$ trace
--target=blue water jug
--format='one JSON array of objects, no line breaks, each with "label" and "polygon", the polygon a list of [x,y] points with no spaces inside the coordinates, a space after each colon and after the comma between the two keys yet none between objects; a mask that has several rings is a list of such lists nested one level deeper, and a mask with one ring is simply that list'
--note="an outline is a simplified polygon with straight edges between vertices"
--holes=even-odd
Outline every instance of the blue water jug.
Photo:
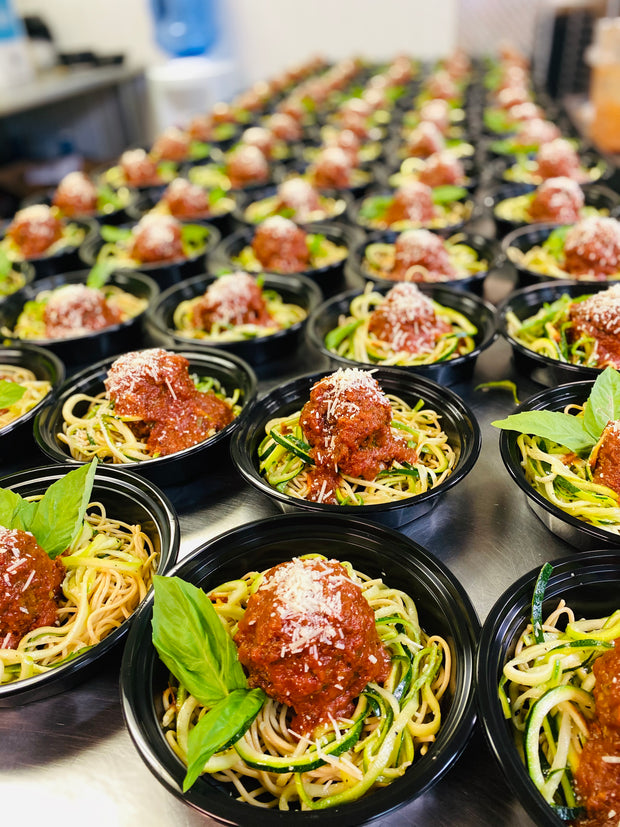
[{"label": "blue water jug", "polygon": [[156,41],[163,50],[173,57],[181,57],[203,55],[211,49],[217,39],[216,8],[216,0],[150,0],[155,26]]}]

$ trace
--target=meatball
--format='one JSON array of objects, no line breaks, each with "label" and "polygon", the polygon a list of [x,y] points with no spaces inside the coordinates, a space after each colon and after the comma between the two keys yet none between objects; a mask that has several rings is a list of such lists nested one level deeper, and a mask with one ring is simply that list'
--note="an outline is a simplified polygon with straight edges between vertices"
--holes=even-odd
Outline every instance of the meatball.
[{"label": "meatball", "polygon": [[157,164],[154,158],[147,154],[144,149],[138,148],[139,149],[127,150],[121,156],[119,162],[127,184],[131,186],[139,187],[157,185],[161,183],[161,178],[158,172]]},{"label": "meatball", "polygon": [[593,450],[590,460],[594,482],[609,487],[620,495],[620,420],[614,420],[607,423],[597,444]]},{"label": "meatball", "polygon": [[431,221],[435,215],[435,209],[432,198],[432,189],[419,181],[406,181],[396,191],[391,203],[385,212],[385,222],[390,225],[400,221],[407,221],[417,223],[425,223]]},{"label": "meatball", "polygon": [[237,122],[237,118],[233,109],[227,102],[218,102],[213,105],[210,115],[213,124],[235,123]]},{"label": "meatball", "polygon": [[74,171],[65,176],[59,183],[52,200],[52,204],[57,207],[67,216],[93,215],[97,210],[98,195],[96,187],[86,174],[80,171]]},{"label": "meatball", "polygon": [[387,293],[384,300],[371,314],[368,327],[369,332],[384,342],[388,342],[395,351],[404,351],[410,353],[421,353],[431,351],[440,336],[451,331],[451,327],[449,323],[437,318],[432,301],[421,292],[414,283],[403,283],[395,286]]},{"label": "meatball", "polygon": [[397,280],[414,281],[436,281],[445,280],[455,277],[456,271],[450,260],[449,254],[441,237],[425,229],[414,229],[402,232],[396,240],[394,247],[395,259],[391,277]]},{"label": "meatball", "polygon": [[440,70],[431,76],[425,84],[427,91],[432,98],[440,98],[446,100],[451,100],[456,99],[459,95],[459,90],[457,85],[451,76],[445,70]]},{"label": "meatball", "polygon": [[278,186],[276,212],[283,210],[292,210],[294,220],[302,223],[310,218],[312,214],[321,209],[319,195],[310,182],[300,177],[295,177],[285,181]]},{"label": "meatball", "polygon": [[356,167],[359,161],[359,153],[361,142],[358,136],[353,132],[347,129],[343,129],[330,133],[327,137],[325,143],[325,147],[337,147],[345,152],[351,166]]},{"label": "meatball", "polygon": [[498,107],[507,111],[514,107],[530,101],[531,97],[530,93],[524,86],[512,86],[499,90],[495,97],[495,102]]},{"label": "meatball", "polygon": [[202,187],[182,178],[175,178],[168,186],[161,197],[163,201],[172,215],[178,218],[193,218],[210,215],[210,208],[208,194]]},{"label": "meatball", "polygon": [[591,216],[580,221],[567,232],[564,243],[564,269],[573,275],[590,275],[600,278],[620,272],[620,223],[617,219],[610,217]]},{"label": "meatball", "polygon": [[507,112],[509,119],[518,123],[530,120],[544,118],[544,113],[541,108],[531,101],[526,101],[510,107]]},{"label": "meatball", "polygon": [[291,142],[301,140],[303,133],[298,121],[290,115],[283,112],[275,112],[267,121],[269,129],[276,139],[286,142]]},{"label": "meatball", "polygon": [[17,212],[6,230],[6,234],[14,243],[25,258],[35,258],[44,255],[49,248],[63,236],[63,226],[61,220],[49,205],[37,204],[25,208]]},{"label": "meatball", "polygon": [[273,133],[268,129],[264,127],[255,126],[247,129],[242,133],[240,141],[243,145],[252,146],[258,148],[267,159],[271,158],[273,153],[275,141]]},{"label": "meatball", "polygon": [[120,310],[109,305],[100,291],[90,288],[83,284],[70,284],[61,287],[52,292],[45,306],[43,317],[47,337],[54,339],[82,335],[109,327],[121,322],[122,315]]},{"label": "meatball", "polygon": [[310,255],[305,232],[293,222],[279,216],[272,216],[259,224],[254,235],[251,246],[256,257],[265,269],[283,273],[290,273],[303,271],[310,266]]},{"label": "meatball", "polygon": [[536,158],[537,172],[544,179],[561,176],[571,178],[575,180],[582,180],[584,176],[581,171],[579,155],[568,140],[561,138],[557,138],[540,146]]},{"label": "meatball", "polygon": [[596,353],[599,366],[610,366],[620,369],[620,285],[616,284],[608,289],[594,294],[589,299],[571,304],[569,308],[569,316],[573,324],[570,334],[572,340],[576,340],[582,335],[594,338],[596,342]]},{"label": "meatball", "polygon": [[538,146],[560,137],[561,133],[558,127],[550,121],[535,118],[522,123],[514,137],[514,143],[521,147]]},{"label": "meatball", "polygon": [[406,154],[410,157],[418,157],[425,158],[445,148],[445,140],[441,132],[436,125],[428,121],[423,121],[409,133],[406,143]]},{"label": "meatball", "polygon": [[189,123],[187,129],[189,135],[191,139],[202,142],[207,142],[213,139],[213,130],[214,124],[211,116],[206,114],[201,114],[192,118]]},{"label": "meatball", "polygon": [[2,585],[0,589],[0,649],[16,648],[21,638],[30,631],[39,627],[52,625],[56,620],[61,587],[66,571],[59,559],[52,560],[31,534],[25,531],[0,527],[0,572]]},{"label": "meatball", "polygon": [[383,681],[389,673],[389,657],[376,631],[374,613],[360,588],[340,562],[333,560],[297,559],[279,564],[266,573],[257,591],[251,595],[235,636],[240,662],[247,668],[250,686],[262,688],[271,697],[293,708],[296,714],[291,724],[292,731],[310,733],[321,723],[352,713],[354,700],[370,681]]},{"label": "meatball", "polygon": [[140,262],[151,263],[173,261],[185,258],[181,236],[181,223],[172,216],[151,213],[142,217],[138,223],[133,229],[130,250],[131,255]]},{"label": "meatball", "polygon": [[266,325],[273,321],[268,312],[265,300],[261,290],[256,282],[248,273],[237,272],[220,276],[209,286],[200,301],[193,308],[193,322],[199,329],[209,332],[214,324],[234,326],[247,324]]},{"label": "meatball", "polygon": [[185,161],[188,158],[191,144],[191,139],[188,133],[176,127],[169,127],[156,139],[152,147],[151,152],[153,158],[177,162]]},{"label": "meatball", "polygon": [[418,176],[420,182],[430,187],[435,187],[445,185],[458,185],[463,184],[465,177],[465,172],[461,161],[448,151],[443,151],[429,156],[426,160],[423,167]]},{"label": "meatball", "polygon": [[312,175],[315,185],[320,188],[327,189],[344,189],[350,187],[352,183],[352,171],[349,159],[345,151],[339,147],[331,146],[320,151],[313,166]]},{"label": "meatball", "polygon": [[228,154],[226,164],[226,172],[233,188],[238,189],[250,185],[264,183],[268,181],[270,173],[268,161],[258,147],[245,144],[240,144]]},{"label": "meatball", "polygon": [[528,209],[528,213],[531,220],[537,222],[550,222],[564,224],[572,223],[578,220],[585,200],[583,192],[578,183],[569,178],[563,177],[549,178],[539,186],[534,193]]},{"label": "meatball", "polygon": [[450,125],[450,107],[446,100],[440,98],[433,99],[423,104],[420,108],[419,113],[420,121],[433,123],[438,128],[441,133],[445,135]]}]

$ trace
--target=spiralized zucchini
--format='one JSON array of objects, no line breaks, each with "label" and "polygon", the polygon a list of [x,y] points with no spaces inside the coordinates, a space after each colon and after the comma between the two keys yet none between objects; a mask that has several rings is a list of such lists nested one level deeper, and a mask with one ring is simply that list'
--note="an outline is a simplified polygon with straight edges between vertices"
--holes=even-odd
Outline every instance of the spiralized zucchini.
[{"label": "spiralized zucchini", "polygon": [[29,411],[50,393],[52,386],[48,380],[38,379],[36,375],[28,369],[14,365],[0,364],[0,380],[13,382],[23,387],[25,391],[19,400],[0,411],[0,429],[21,417]]},{"label": "spiralized zucchini", "polygon": [[[384,786],[405,773],[407,768],[430,750],[442,723],[441,701],[449,688],[452,670],[450,647],[441,636],[427,634],[420,626],[416,605],[406,593],[353,570],[349,563],[343,563],[374,611],[377,631],[392,660],[390,673],[383,686],[371,682],[357,700],[357,706],[351,718],[334,720],[309,736],[298,737],[289,730],[288,707],[269,698],[245,735],[231,747],[213,756],[203,769],[217,780],[234,784],[240,801],[263,808],[319,810],[355,800],[373,789]],[[163,695],[164,710],[162,723],[168,743],[178,757],[186,763],[189,733],[206,709],[173,679]],[[210,592],[215,609],[233,637],[250,595],[260,586],[263,575],[252,571],[241,579],[222,584]],[[313,764],[313,769],[291,772],[273,771],[267,766],[283,756],[301,766]],[[248,766],[241,755],[251,755],[254,766]]]},{"label": "spiralized zucchini", "polygon": [[432,304],[438,319],[446,322],[451,325],[451,331],[440,335],[431,349],[414,353],[403,350],[395,350],[391,342],[382,340],[369,331],[369,322],[373,311],[385,301],[385,296],[373,290],[373,284],[369,283],[363,293],[352,299],[349,309],[349,315],[340,317],[337,327],[330,331],[325,338],[325,344],[328,350],[350,360],[367,364],[409,366],[430,364],[450,360],[471,353],[475,347],[475,337],[478,331],[477,327],[460,312],[433,301]]},{"label": "spiralized zucchini", "polygon": [[[456,454],[440,424],[440,416],[436,411],[425,407],[422,398],[413,407],[399,397],[387,394],[392,410],[392,430],[400,436],[406,435],[409,446],[418,452],[418,462],[409,466],[394,462],[392,467],[381,472],[371,481],[340,473],[340,482],[335,494],[339,505],[371,505],[400,500],[425,493],[440,484],[451,474],[456,462]],[[310,488],[309,470],[313,465],[308,453],[310,447],[305,441],[299,422],[300,411],[288,416],[271,420],[265,426],[266,435],[258,448],[259,470],[269,484],[281,492],[298,499],[308,499]],[[296,450],[285,447],[293,441]]]}]

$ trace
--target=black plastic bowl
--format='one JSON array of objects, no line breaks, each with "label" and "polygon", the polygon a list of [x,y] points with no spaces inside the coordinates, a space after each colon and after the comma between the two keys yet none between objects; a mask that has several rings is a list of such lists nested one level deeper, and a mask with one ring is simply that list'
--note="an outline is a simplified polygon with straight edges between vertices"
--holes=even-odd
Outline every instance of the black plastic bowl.
[{"label": "black plastic bowl", "polygon": [[[146,331],[152,342],[161,347],[172,345],[180,347],[190,347],[195,350],[216,348],[235,354],[255,367],[276,361],[293,352],[302,340],[307,318],[284,330],[278,331],[272,335],[230,342],[213,342],[185,337],[174,326],[173,317],[176,307],[183,301],[193,299],[204,294],[207,288],[218,277],[205,275],[192,278],[170,288],[164,292],[148,311],[146,317]],[[282,275],[266,273],[261,275],[263,289],[276,291],[286,303],[296,304],[309,313],[318,305],[322,298],[320,290],[312,280],[298,274]]]},{"label": "black plastic bowl", "polygon": [[[155,281],[159,288],[164,289],[183,280],[206,271],[208,262],[213,250],[218,244],[221,237],[219,231],[212,225],[203,224],[202,226],[208,226],[209,232],[206,244],[206,249],[202,252],[191,257],[178,261],[158,263],[137,263],[136,268],[147,275]],[[96,262],[99,251],[105,242],[97,229],[86,240],[80,249],[82,264],[92,267]],[[122,266],[127,268],[126,263]]]},{"label": "black plastic bowl", "polygon": [[[476,655],[476,689],[479,712],[487,740],[515,795],[535,823],[541,827],[561,827],[567,823],[557,816],[539,793],[530,778],[515,745],[509,722],[504,717],[498,696],[498,686],[504,665],[513,655],[516,642],[531,618],[531,604],[534,587],[540,569],[534,569],[522,577],[506,590],[493,606],[484,623]],[[572,556],[553,561],[553,571],[546,587],[543,608],[544,617],[563,599],[579,618],[596,618],[608,615],[618,608],[618,597],[620,593],[620,556],[617,551],[598,550],[578,558]]]},{"label": "black plastic bowl", "polygon": [[[50,350],[60,357],[67,366],[86,365],[116,353],[136,348],[142,345],[142,326],[146,310],[141,313],[123,322],[102,330],[81,335],[59,339],[28,340],[14,337],[14,341],[34,344]],[[19,316],[27,302],[35,299],[39,293],[69,284],[86,284],[89,271],[81,270],[40,279],[9,297],[0,306],[0,326],[13,330]],[[159,289],[152,279],[140,272],[131,270],[116,270],[110,274],[107,284],[112,285],[140,299],[146,299],[150,306],[159,294]]]},{"label": "black plastic bowl", "polygon": [[[479,258],[488,261],[488,269],[472,275],[439,282],[444,286],[481,295],[483,291],[484,281],[493,267],[499,255],[499,244],[494,240],[477,233],[458,233],[462,238],[462,242],[475,250]],[[389,234],[376,232],[367,235],[365,239],[354,247],[347,262],[346,269],[347,278],[354,283],[364,283],[370,281],[380,286],[394,286],[399,281],[384,279],[370,273],[364,266],[365,249],[371,244],[379,242],[393,244],[399,234]]]},{"label": "black plastic bowl", "polygon": [[[233,261],[246,246],[250,245],[256,229],[249,227],[238,231],[223,239],[216,249],[210,262],[210,269],[216,272],[222,268],[232,268],[239,269],[239,265]],[[324,267],[307,269],[300,273],[317,282],[324,295],[333,295],[343,288],[345,267],[348,256],[337,262]],[[308,226],[306,231],[322,235],[328,240],[340,246],[345,246],[349,252],[354,242],[355,233],[349,226],[335,222],[319,222]]]},{"label": "black plastic bowl", "polygon": [[[186,348],[167,348],[184,356],[189,360],[189,373],[217,379],[229,393],[238,387],[241,391],[241,412],[231,423],[208,439],[176,453],[156,458],[114,466],[132,470],[165,487],[194,478],[204,473],[214,473],[217,468],[217,462],[227,455],[230,438],[248,416],[249,408],[256,394],[257,380],[250,366],[236,356],[213,349],[197,351]],[[104,381],[111,365],[117,357],[111,357],[85,369],[68,380],[59,391],[57,398],[41,409],[35,420],[34,435],[39,447],[52,461],[79,464],[78,460],[71,459],[66,445],[58,441],[57,434],[62,431],[62,407],[67,398],[77,392],[92,396],[104,391]]]},{"label": "black plastic bowl", "polygon": [[0,347],[0,364],[23,367],[33,372],[38,380],[45,380],[51,383],[51,392],[27,413],[0,429],[0,465],[14,459],[28,449],[34,447],[33,436],[33,422],[38,412],[55,397],[65,378],[65,366],[55,354],[37,346],[17,343]]},{"label": "black plastic bowl", "polygon": [[389,503],[361,506],[326,504],[291,497],[270,486],[258,471],[258,448],[265,435],[265,424],[273,418],[287,415],[300,410],[309,398],[311,388],[318,380],[330,374],[326,371],[299,377],[273,390],[254,403],[249,415],[236,433],[231,443],[231,456],[244,479],[284,511],[307,511],[317,516],[343,514],[362,519],[370,519],[392,527],[404,525],[424,515],[436,505],[439,498],[468,474],[476,462],[481,446],[480,428],[474,414],[458,395],[428,379],[399,368],[372,368],[373,376],[386,394],[395,394],[414,406],[421,397],[426,405],[440,414],[442,426],[456,454],[456,463],[451,475],[442,483],[426,493]]},{"label": "black plastic bowl", "polygon": [[[123,470],[106,468],[100,465],[96,471],[91,500],[102,502],[110,516],[132,524],[140,524],[159,555],[156,573],[165,574],[175,562],[178,554],[180,539],[180,530],[175,510],[167,498],[159,489],[136,475]],[[124,639],[134,618],[135,613],[94,647],[46,673],[16,682],[0,685],[0,707],[11,707],[38,700],[67,690],[88,676],[105,656]],[[74,467],[54,465],[29,469],[0,479],[0,487],[10,489],[25,497],[43,494],[52,483],[66,475]]]},{"label": "black plastic bowl", "polygon": [[[474,294],[437,284],[419,284],[420,291],[436,302],[463,314],[479,329],[474,338],[475,346],[472,352],[456,358],[427,365],[399,366],[400,368],[428,378],[442,385],[449,385],[470,379],[473,373],[476,361],[480,353],[493,343],[497,333],[494,307]],[[363,292],[357,289],[339,295],[327,301],[313,311],[308,321],[306,332],[309,342],[329,359],[334,368],[369,366],[375,363],[362,363],[337,355],[325,347],[325,336],[338,325],[340,315],[349,315],[349,307],[352,300]],[[392,286],[383,285],[375,287],[375,291],[385,296]]]},{"label": "black plastic bowl", "polygon": [[[501,217],[496,213],[500,202],[532,192],[537,188],[533,185],[523,184],[506,184],[499,187],[484,198],[484,204],[491,213],[496,225],[498,236],[501,238],[521,227],[534,225],[538,222],[519,221],[509,220]],[[598,210],[605,210],[609,213],[617,209],[620,203],[620,197],[616,192],[601,184],[591,183],[581,185],[585,200],[585,205]]]},{"label": "black plastic bowl", "polygon": [[[84,266],[81,256],[82,251],[85,247],[97,234],[97,226],[95,221],[90,219],[64,219],[64,223],[75,224],[85,231],[84,240],[77,246],[64,246],[54,253],[25,259],[34,268],[35,280],[58,274],[80,269]],[[3,237],[10,222],[6,222],[0,231],[0,236]]]},{"label": "black plastic bowl", "polygon": [[[551,532],[579,550],[586,551],[599,548],[620,547],[620,537],[568,514],[535,491],[525,478],[520,462],[520,452],[517,445],[518,432],[501,429],[500,438],[500,451],[505,466],[509,474],[526,496],[528,504],[532,510]],[[583,404],[590,394],[594,381],[580,381],[546,389],[530,397],[515,409],[514,413],[525,411],[539,410],[562,411],[569,404]]]},{"label": "black plastic bowl", "polygon": [[[547,239],[553,230],[558,226],[554,224],[545,223],[521,227],[506,235],[501,244],[503,257],[506,262],[516,271],[518,283],[521,287],[549,282],[556,283],[558,279],[575,281],[579,282],[586,291],[593,285],[602,280],[585,277],[576,277],[572,280],[569,273],[559,276],[541,273],[524,266],[515,261],[511,254],[511,249],[526,253],[533,247],[542,245]],[[620,275],[615,277],[606,277],[603,281],[607,286],[620,280]]]},{"label": "black plastic bowl", "polygon": [[152,599],[148,598],[131,630],[121,669],[121,697],[125,720],[135,745],[151,772],[168,790],[199,812],[231,825],[315,825],[352,827],[389,813],[425,792],[440,780],[461,755],[474,725],[472,689],[474,649],[479,626],[471,601],[452,573],[429,553],[401,533],[351,518],[308,515],[282,515],[244,525],[199,547],[174,570],[174,574],[206,590],[251,570],[263,570],[298,555],[317,551],[328,557],[350,562],[357,569],[407,592],[418,605],[422,629],[445,636],[450,641],[455,671],[437,740],[425,757],[417,757],[402,777],[354,802],[318,812],[264,810],[235,800],[235,790],[202,775],[185,795],[181,792],[185,768],[166,742],[159,722],[161,713],[160,694],[166,686],[168,675],[151,642]]},{"label": "black plastic bowl", "polygon": [[521,321],[536,314],[545,304],[553,302],[568,294],[573,299],[580,296],[593,294],[610,288],[608,283],[594,282],[554,281],[522,288],[511,293],[498,309],[499,331],[512,347],[514,363],[518,370],[538,383],[552,387],[565,383],[596,378],[603,368],[590,367],[566,363],[550,357],[536,353],[518,341],[508,333],[506,315],[511,312]]}]

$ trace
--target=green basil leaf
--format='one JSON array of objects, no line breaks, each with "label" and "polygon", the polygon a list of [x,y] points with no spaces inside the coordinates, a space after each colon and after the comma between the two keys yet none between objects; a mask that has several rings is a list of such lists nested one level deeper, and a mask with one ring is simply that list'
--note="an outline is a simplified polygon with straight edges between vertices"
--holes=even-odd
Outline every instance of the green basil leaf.
[{"label": "green basil leaf", "polygon": [[204,591],[176,577],[154,576],[153,642],[162,661],[182,685],[204,705],[212,706],[220,701],[233,690],[247,688],[247,681],[239,661],[235,645]]},{"label": "green basil leaf", "polygon": [[360,217],[367,220],[374,220],[382,217],[392,202],[393,197],[388,195],[389,196],[371,196],[365,199],[362,203],[359,212]]},{"label": "green basil leaf", "polygon": [[321,234],[308,234],[307,239],[307,245],[311,259],[312,259],[320,255],[322,251],[322,246],[325,239],[325,236]]},{"label": "green basil leaf", "polygon": [[504,110],[491,108],[485,108],[483,115],[483,121],[485,126],[491,131],[497,133],[502,133],[510,131],[514,128],[514,122],[510,120]]},{"label": "green basil leaf", "polygon": [[615,369],[608,367],[599,375],[594,383],[592,390],[585,406],[584,417],[584,427],[596,443],[608,422],[620,419],[620,374]]},{"label": "green basil leaf", "polygon": [[463,187],[452,185],[444,185],[442,186],[434,187],[432,190],[432,197],[433,203],[439,205],[461,200],[467,196],[467,190]]},{"label": "green basil leaf", "polygon": [[7,408],[19,401],[23,396],[26,391],[26,388],[15,382],[4,380],[0,380],[0,409]]},{"label": "green basil leaf", "polygon": [[578,452],[591,447],[596,442],[586,430],[583,423],[583,419],[560,412],[541,410],[543,411],[529,411],[510,415],[505,419],[492,422],[494,426],[502,429],[511,430],[526,434],[530,434],[552,440],[572,451]]},{"label": "green basil leaf", "polygon": [[40,546],[45,550],[52,559],[66,550],[74,540],[82,526],[87,505],[90,499],[97,462],[95,458],[90,464],[85,464],[71,471],[50,485],[41,500],[36,503],[36,508],[27,528],[35,537]]},{"label": "green basil leaf", "polygon": [[93,289],[101,289],[107,282],[116,265],[110,259],[103,259],[95,264],[91,269],[87,277],[86,286]]},{"label": "green basil leaf", "polygon": [[101,237],[105,242],[114,243],[127,241],[131,236],[131,229],[118,227],[111,225],[102,225],[100,228],[100,233]]},{"label": "green basil leaf", "polygon": [[192,251],[196,253],[204,250],[209,236],[209,229],[205,225],[193,224],[182,224],[181,233],[182,243],[190,255]]},{"label": "green basil leaf", "polygon": [[543,246],[545,250],[557,260],[563,255],[565,239],[568,232],[572,227],[571,225],[562,225],[552,230],[542,246]]},{"label": "green basil leaf", "polygon": [[97,194],[97,206],[100,211],[104,211],[108,206],[110,212],[122,209],[125,205],[125,201],[115,189],[107,185],[102,185],[98,187]]},{"label": "green basil leaf", "polygon": [[28,530],[33,515],[36,509],[36,503],[27,501],[17,493],[9,489],[0,489],[0,525],[8,529]]},{"label": "green basil leaf", "polygon": [[237,688],[202,716],[196,726],[190,731],[188,741],[188,768],[183,784],[183,792],[187,791],[201,774],[206,763],[214,754],[226,748],[243,736],[264,704],[266,696],[262,689],[245,690]]},{"label": "green basil leaf", "polygon": [[0,249],[0,279],[4,279],[9,276],[13,268],[12,262],[5,251]]}]

